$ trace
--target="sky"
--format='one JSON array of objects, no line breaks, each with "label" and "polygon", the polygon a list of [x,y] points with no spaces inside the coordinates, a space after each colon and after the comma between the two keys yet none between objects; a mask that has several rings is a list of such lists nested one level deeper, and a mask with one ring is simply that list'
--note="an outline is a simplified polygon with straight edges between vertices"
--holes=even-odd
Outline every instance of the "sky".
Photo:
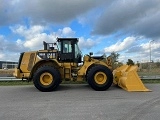
[{"label": "sky", "polygon": [[93,52],[94,56],[99,56],[105,54],[108,56],[113,52],[120,54],[118,61],[125,63],[128,59],[132,59],[135,63],[137,62],[149,62],[151,56],[151,60],[156,62],[160,60],[160,0],[33,0],[30,2],[27,0],[0,0],[0,61],[4,60],[17,62],[19,58],[20,52],[33,51],[43,49],[43,41],[50,42],[56,42],[56,38],[69,37],[79,38],[79,46],[83,54],[84,55]]}]

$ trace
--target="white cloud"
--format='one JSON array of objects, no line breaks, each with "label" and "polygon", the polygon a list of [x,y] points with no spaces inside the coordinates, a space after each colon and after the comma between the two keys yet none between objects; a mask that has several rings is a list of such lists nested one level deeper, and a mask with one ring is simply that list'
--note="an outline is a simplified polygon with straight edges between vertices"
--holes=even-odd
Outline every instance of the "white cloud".
[{"label": "white cloud", "polygon": [[36,25],[32,26],[29,28],[25,27],[27,26],[19,25],[15,25],[17,26],[11,27],[10,28],[12,31],[13,32],[22,36],[23,36],[28,39],[32,38],[33,36],[43,32],[45,29],[45,27],[40,25]]},{"label": "white cloud", "polygon": [[[29,49],[33,50],[37,47],[41,45],[43,41],[45,41],[46,38],[47,40],[47,34],[43,33],[39,33],[32,35],[32,38],[28,39],[25,40],[24,45],[26,48],[31,48]],[[26,36],[25,36],[26,38],[28,37]]]},{"label": "white cloud", "polygon": [[152,45],[151,46],[152,50],[159,50],[160,48],[160,42],[154,42],[150,44]]},{"label": "white cloud", "polygon": [[160,48],[160,43],[158,42],[153,42],[155,41],[152,42],[148,41],[150,42],[143,43],[139,46],[141,46],[143,50],[142,52],[149,52],[150,51],[150,47],[152,51],[154,51]]},{"label": "white cloud", "polygon": [[123,51],[121,50],[125,50],[131,46],[133,46],[131,45],[135,42],[136,38],[134,37],[128,37],[126,38],[122,41],[118,41],[118,42],[108,47],[104,48],[105,53],[118,52]]},{"label": "white cloud", "polygon": [[0,35],[0,43],[1,43],[0,47],[0,51],[4,51],[6,47],[6,42],[8,41],[6,41],[4,36],[2,35]]},{"label": "white cloud", "polygon": [[20,44],[20,46],[24,44],[23,43],[21,39],[18,39],[16,42],[16,43],[19,47]]},{"label": "white cloud", "polygon": [[60,36],[65,37],[73,37],[75,35],[75,31],[74,31],[69,27],[64,27],[63,29],[59,29],[58,32],[60,35]]},{"label": "white cloud", "polygon": [[79,47],[82,49],[91,49],[91,48],[96,46],[99,42],[99,40],[94,40],[90,38],[86,39],[84,37],[80,37],[79,40]]},{"label": "white cloud", "polygon": [[3,60],[4,60],[4,55],[5,57],[4,53],[1,53],[0,51],[0,59]]},{"label": "white cloud", "polygon": [[[14,33],[19,35],[23,37],[25,39],[21,40],[23,39],[18,39],[16,42],[17,45],[20,45],[29,50],[36,50],[43,49],[43,41],[50,42],[56,42],[56,37],[73,37],[75,35],[75,31],[74,31],[69,27],[65,27],[61,29],[60,29],[57,31],[53,32],[48,28],[44,26],[40,25],[34,25],[27,28],[26,26],[20,25],[16,25],[18,26],[13,26],[9,28],[14,32],[12,33]],[[48,32],[47,34],[45,31],[46,29]]]},{"label": "white cloud", "polygon": [[0,40],[3,40],[4,38],[4,36],[2,35],[0,35]]},{"label": "white cloud", "polygon": [[[145,41],[145,43],[142,43],[138,45],[131,47],[133,48],[128,49],[126,53],[123,53],[123,55],[124,55],[128,58],[133,60],[136,61],[143,62],[141,61],[145,62],[149,62],[150,58],[150,54],[151,56],[151,58],[154,62],[155,61],[159,59],[160,55],[159,53],[160,49],[160,42],[158,41],[149,42],[151,41],[149,40],[150,41]],[[140,41],[141,40],[137,41],[140,42]],[[150,53],[151,51],[151,54]]]},{"label": "white cloud", "polygon": [[154,41],[150,43],[150,40],[149,42],[141,44],[142,49],[143,50],[139,52],[142,54],[145,54],[146,57],[149,57],[150,55],[150,51],[152,55],[151,57],[154,59],[152,60],[159,59],[160,55],[159,53],[160,49],[160,42],[158,41]]},{"label": "white cloud", "polygon": [[14,33],[19,35],[23,37],[25,39],[21,40],[23,39],[18,39],[16,42],[17,45],[20,45],[29,50],[37,50],[41,48],[42,48],[43,41],[50,42],[52,41],[53,43],[55,36],[52,34],[48,34],[44,32],[47,28],[43,26],[39,25],[35,25],[28,28],[27,27],[22,25],[17,25],[19,26],[10,27],[13,32]]}]

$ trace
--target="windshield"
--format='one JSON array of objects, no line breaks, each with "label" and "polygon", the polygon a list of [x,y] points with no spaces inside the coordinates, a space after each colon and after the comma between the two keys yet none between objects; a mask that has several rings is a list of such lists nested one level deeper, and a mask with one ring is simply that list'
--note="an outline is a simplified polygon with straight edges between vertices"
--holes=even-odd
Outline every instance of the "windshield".
[{"label": "windshield", "polygon": [[77,44],[75,44],[75,56],[83,55],[82,54],[82,53],[79,48]]}]

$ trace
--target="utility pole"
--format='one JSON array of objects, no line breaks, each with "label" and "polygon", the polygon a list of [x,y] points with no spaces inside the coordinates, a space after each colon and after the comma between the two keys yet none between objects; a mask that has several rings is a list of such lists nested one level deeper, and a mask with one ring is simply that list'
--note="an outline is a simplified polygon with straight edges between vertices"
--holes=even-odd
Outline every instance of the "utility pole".
[{"label": "utility pole", "polygon": [[149,43],[149,47],[150,55],[149,67],[149,71],[151,71],[151,67],[152,59],[152,53],[151,55],[152,51],[151,52],[152,48],[151,50],[151,43],[155,40],[151,40]]}]

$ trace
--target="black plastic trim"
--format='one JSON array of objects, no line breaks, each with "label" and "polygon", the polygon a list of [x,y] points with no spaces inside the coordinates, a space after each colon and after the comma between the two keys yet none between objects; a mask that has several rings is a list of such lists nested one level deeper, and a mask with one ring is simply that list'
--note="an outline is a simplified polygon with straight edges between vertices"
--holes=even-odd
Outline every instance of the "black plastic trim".
[{"label": "black plastic trim", "polygon": [[24,53],[23,51],[20,55],[18,65],[18,67],[16,68],[20,69],[21,62],[24,54]]}]

